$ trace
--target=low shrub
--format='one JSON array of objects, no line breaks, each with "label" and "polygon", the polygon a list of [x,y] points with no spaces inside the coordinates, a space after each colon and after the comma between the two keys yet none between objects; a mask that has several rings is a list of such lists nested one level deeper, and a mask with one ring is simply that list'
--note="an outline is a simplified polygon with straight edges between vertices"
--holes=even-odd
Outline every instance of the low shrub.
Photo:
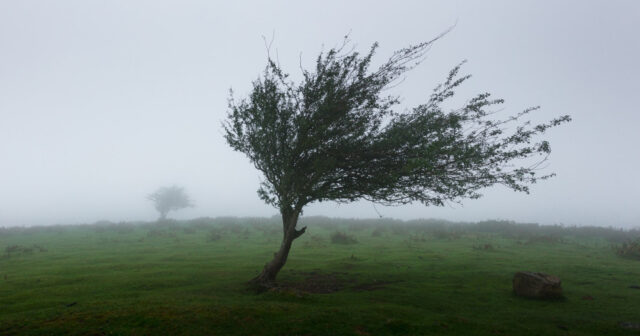
[{"label": "low shrub", "polygon": [[162,238],[166,237],[171,238],[176,238],[176,234],[173,232],[168,231],[164,229],[158,228],[151,228],[147,233],[147,237],[150,238]]},{"label": "low shrub", "polygon": [[331,242],[334,244],[353,244],[357,243],[357,240],[352,236],[342,232],[337,231],[331,235]]},{"label": "low shrub", "polygon": [[409,236],[408,241],[409,242],[413,242],[417,243],[426,242],[426,237],[425,239],[424,235],[413,234]]},{"label": "low shrub", "polygon": [[473,248],[474,250],[489,251],[494,251],[495,249],[493,245],[491,244],[486,243],[484,244],[474,245]]},{"label": "low shrub", "polygon": [[47,249],[40,245],[34,244],[33,247],[33,249],[38,251],[41,252],[46,252],[47,250]]},{"label": "low shrub", "polygon": [[326,247],[326,238],[323,237],[319,235],[312,235],[304,242],[304,246],[308,248],[319,248]]},{"label": "low shrub", "polygon": [[195,227],[191,226],[189,227],[184,227],[183,229],[183,233],[186,234],[195,234],[197,231]]},{"label": "low shrub", "polygon": [[622,257],[636,259],[640,260],[640,239],[636,239],[635,241],[630,241],[626,242],[621,245],[617,246],[615,249],[616,254]]},{"label": "low shrub", "polygon": [[207,237],[207,241],[210,242],[212,242],[220,240],[222,237],[222,230],[218,229],[214,229],[210,231]]},{"label": "low shrub", "polygon": [[10,245],[5,248],[5,253],[8,258],[12,255],[21,254],[31,254],[34,252],[46,252],[47,250],[43,247],[39,245],[34,245],[31,247],[24,246],[20,245]]},{"label": "low shrub", "polygon": [[372,237],[380,237],[387,231],[380,227],[378,227],[372,231]]},{"label": "low shrub", "polygon": [[238,232],[239,237],[243,239],[249,239],[250,235],[250,232],[248,228],[246,228],[239,233]]}]

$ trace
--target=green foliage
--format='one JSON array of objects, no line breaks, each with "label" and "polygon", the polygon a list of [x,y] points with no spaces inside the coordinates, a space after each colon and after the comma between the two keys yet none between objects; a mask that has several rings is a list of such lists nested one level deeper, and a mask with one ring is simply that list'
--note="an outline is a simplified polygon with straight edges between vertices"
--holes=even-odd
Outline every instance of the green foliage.
[{"label": "green foliage", "polygon": [[148,199],[153,202],[156,209],[160,214],[160,219],[165,221],[168,212],[182,209],[193,206],[193,204],[183,187],[172,186],[170,187],[161,187],[153,193],[148,196]]},{"label": "green foliage", "polygon": [[438,38],[399,50],[377,69],[370,68],[378,45],[373,45],[366,54],[345,50],[348,43],[320,54],[313,70],[303,70],[303,80],[294,83],[279,65],[270,58],[262,77],[254,81],[251,93],[244,99],[236,100],[231,95],[227,120],[224,124],[226,141],[232,148],[245,154],[265,178],[258,192],[264,201],[281,209],[299,211],[307,204],[329,200],[343,202],[363,199],[386,204],[400,204],[418,201],[428,205],[442,205],[449,201],[480,197],[479,189],[500,183],[517,191],[528,192],[528,185],[553,174],[537,175],[537,169],[550,153],[549,143],[536,137],[549,129],[570,120],[569,116],[563,116],[542,124],[532,125],[523,118],[538,108],[531,108],[503,119],[494,119],[493,109],[503,101],[483,92],[455,109],[445,111],[443,104],[454,96],[454,92],[470,75],[459,75],[461,64],[455,67],[444,82],[436,87],[425,103],[403,112],[398,111],[399,97],[386,95],[386,90],[395,85],[402,76],[421,62],[425,53]]}]

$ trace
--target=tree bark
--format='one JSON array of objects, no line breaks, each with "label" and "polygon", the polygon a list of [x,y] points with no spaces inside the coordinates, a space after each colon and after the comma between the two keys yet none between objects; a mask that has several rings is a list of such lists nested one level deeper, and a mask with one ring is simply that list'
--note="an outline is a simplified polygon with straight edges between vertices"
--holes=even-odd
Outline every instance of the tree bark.
[{"label": "tree bark", "polygon": [[256,277],[252,279],[249,283],[258,289],[263,290],[274,286],[276,277],[279,271],[282,269],[286,262],[291,248],[292,242],[303,234],[305,233],[306,227],[296,231],[297,222],[299,217],[300,211],[296,210],[286,210],[281,211],[283,224],[283,239],[279,250],[274,254],[274,258],[266,264],[261,273]]}]

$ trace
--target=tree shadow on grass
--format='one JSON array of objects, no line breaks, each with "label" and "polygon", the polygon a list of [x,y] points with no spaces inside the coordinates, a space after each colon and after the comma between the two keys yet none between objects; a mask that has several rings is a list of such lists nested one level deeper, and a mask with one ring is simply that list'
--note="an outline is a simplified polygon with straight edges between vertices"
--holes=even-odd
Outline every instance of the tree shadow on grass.
[{"label": "tree shadow on grass", "polygon": [[293,294],[299,296],[303,296],[307,294],[330,294],[340,291],[347,290],[356,292],[380,290],[386,288],[387,285],[398,283],[398,280],[375,280],[364,282],[359,281],[356,274],[345,272],[323,272],[319,270],[307,271],[288,270],[284,275],[282,280],[276,283],[270,288],[264,289],[260,292],[266,291]]}]

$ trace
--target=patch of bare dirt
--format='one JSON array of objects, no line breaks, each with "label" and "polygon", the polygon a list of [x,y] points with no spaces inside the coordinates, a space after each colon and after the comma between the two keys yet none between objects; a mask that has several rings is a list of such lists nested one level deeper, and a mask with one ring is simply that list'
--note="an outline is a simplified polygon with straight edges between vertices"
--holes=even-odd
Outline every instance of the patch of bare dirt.
[{"label": "patch of bare dirt", "polygon": [[302,280],[294,280],[280,282],[277,286],[279,290],[317,294],[328,294],[342,290],[347,289],[355,291],[372,291],[382,289],[388,285],[396,283],[401,281],[374,280],[374,282],[358,283],[356,275],[348,272],[335,272],[325,273],[318,271],[309,271],[309,272],[293,270],[289,270],[288,274],[297,277],[302,277]]},{"label": "patch of bare dirt", "polygon": [[332,293],[344,289],[354,282],[354,278],[345,272],[338,272],[324,273],[317,271],[303,272],[294,270],[290,270],[289,274],[296,276],[301,276],[304,278],[300,281],[290,281],[279,283],[279,287],[300,291],[308,293],[325,294]]}]

